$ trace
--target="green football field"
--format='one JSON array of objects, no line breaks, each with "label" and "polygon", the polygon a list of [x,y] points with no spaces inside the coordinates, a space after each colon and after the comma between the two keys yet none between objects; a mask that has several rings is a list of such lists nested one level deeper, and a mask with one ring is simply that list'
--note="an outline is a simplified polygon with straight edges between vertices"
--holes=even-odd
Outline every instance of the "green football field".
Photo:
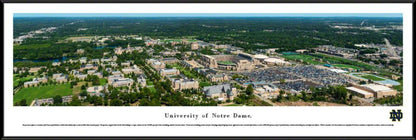
[{"label": "green football field", "polygon": [[359,69],[361,68],[356,66],[344,64],[333,64],[333,66],[344,68],[350,68],[355,69]]},{"label": "green football field", "polygon": [[360,77],[368,79],[370,79],[374,81],[382,81],[386,80],[372,75],[364,75]]},{"label": "green football field", "polygon": [[23,99],[26,99],[26,102],[29,104],[35,99],[53,98],[54,96],[59,95],[63,96],[72,95],[72,89],[71,89],[69,84],[63,84],[61,85],[54,85],[35,87],[23,88],[17,92],[14,96],[13,103],[17,102]]}]

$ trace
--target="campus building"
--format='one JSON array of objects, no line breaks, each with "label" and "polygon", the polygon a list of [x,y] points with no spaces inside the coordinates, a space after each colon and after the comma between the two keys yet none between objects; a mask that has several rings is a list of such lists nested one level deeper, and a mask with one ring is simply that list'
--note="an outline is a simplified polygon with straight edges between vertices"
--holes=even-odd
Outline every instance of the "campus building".
[{"label": "campus building", "polygon": [[38,84],[42,83],[46,83],[48,81],[47,77],[42,77],[44,78],[33,78],[33,80],[32,81],[24,82],[24,86],[25,88],[33,86],[38,86]]},{"label": "campus building", "polygon": [[223,101],[228,100],[226,99],[233,100],[237,95],[237,89],[233,87],[232,88],[230,84],[225,84],[221,85],[217,85],[205,87],[204,86],[203,91],[206,97],[214,99],[221,101]]},{"label": "campus building", "polygon": [[205,55],[201,55],[201,57],[198,61],[204,66],[210,68],[225,70],[232,70],[239,71],[246,70],[250,70],[254,69],[254,65],[258,64],[260,62],[259,61],[255,59],[249,54],[244,53],[240,53],[237,55],[211,55],[213,56]]},{"label": "campus building", "polygon": [[173,69],[161,69],[159,72],[159,73],[161,76],[174,75],[179,75],[180,73],[180,71],[175,68],[171,68]]},{"label": "campus building", "polygon": [[199,82],[193,79],[185,79],[181,78],[177,79],[173,78],[171,79],[170,79],[172,83],[172,88],[175,90],[193,89],[198,89],[199,87]]},{"label": "campus building", "polygon": [[181,61],[181,64],[186,68],[192,68],[190,69],[195,68],[202,68],[203,66],[195,61],[194,60],[188,61],[185,60]]},{"label": "campus building", "polygon": [[391,96],[395,96],[397,93],[397,91],[386,86],[374,84],[367,84],[365,85],[355,85],[351,87],[347,87],[347,89],[351,92],[356,94],[364,98],[371,98],[369,97],[381,98]]}]

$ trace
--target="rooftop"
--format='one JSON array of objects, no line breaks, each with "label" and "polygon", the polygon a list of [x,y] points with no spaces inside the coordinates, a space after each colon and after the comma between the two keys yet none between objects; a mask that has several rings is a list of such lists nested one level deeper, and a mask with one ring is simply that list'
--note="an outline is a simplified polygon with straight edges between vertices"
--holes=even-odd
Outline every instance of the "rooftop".
[{"label": "rooftop", "polygon": [[360,85],[362,86],[372,90],[375,92],[382,91],[389,91],[393,90],[388,87],[382,85],[372,84],[367,84],[365,85]]},{"label": "rooftop", "polygon": [[231,85],[229,84],[224,84],[220,85],[217,85],[205,87],[204,86],[203,90],[207,96],[210,96],[214,94],[225,93],[232,93],[230,92],[231,90]]},{"label": "rooftop", "polygon": [[365,95],[372,94],[372,93],[366,91],[355,87],[347,87],[348,90],[351,90],[358,93]]}]

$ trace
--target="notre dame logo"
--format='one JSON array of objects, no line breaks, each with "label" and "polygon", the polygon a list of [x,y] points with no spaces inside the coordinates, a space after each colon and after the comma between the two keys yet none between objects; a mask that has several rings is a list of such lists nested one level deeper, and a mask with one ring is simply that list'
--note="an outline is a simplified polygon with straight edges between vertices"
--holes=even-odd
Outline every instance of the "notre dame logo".
[{"label": "notre dame logo", "polygon": [[403,114],[400,109],[399,110],[395,111],[397,110],[392,110],[390,113],[390,119],[392,119],[392,121],[397,121],[395,120],[399,121],[403,118]]}]

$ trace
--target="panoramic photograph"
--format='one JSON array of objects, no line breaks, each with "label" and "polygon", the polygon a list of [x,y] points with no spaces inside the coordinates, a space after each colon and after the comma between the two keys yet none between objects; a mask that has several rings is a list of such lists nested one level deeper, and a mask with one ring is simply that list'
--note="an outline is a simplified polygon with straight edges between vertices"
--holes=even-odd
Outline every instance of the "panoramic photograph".
[{"label": "panoramic photograph", "polygon": [[13,22],[13,106],[197,106],[383,106],[403,106],[403,18],[401,13],[381,13],[377,14],[309,13],[252,13],[182,13],[159,13],[14,13]]}]

